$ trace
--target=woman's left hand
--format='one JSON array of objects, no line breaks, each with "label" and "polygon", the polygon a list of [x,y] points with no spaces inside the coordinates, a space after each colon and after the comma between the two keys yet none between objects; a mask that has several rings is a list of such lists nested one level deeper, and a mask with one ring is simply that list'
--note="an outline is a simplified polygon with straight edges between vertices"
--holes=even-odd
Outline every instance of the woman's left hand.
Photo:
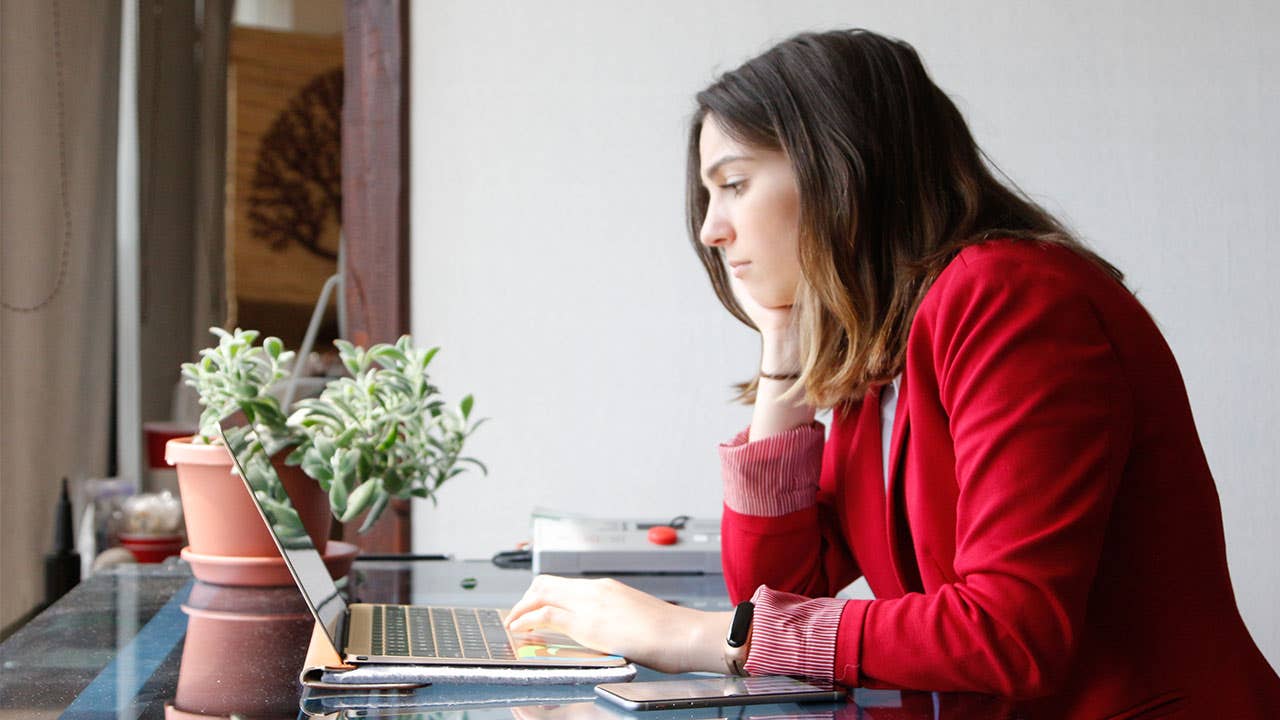
[{"label": "woman's left hand", "polygon": [[612,579],[572,579],[549,575],[538,575],[522,598],[507,614],[507,627],[513,633],[546,630],[565,634],[584,646],[603,652],[615,654],[660,671],[672,673],[699,670],[724,671],[720,646],[733,614],[703,612],[671,604]]}]

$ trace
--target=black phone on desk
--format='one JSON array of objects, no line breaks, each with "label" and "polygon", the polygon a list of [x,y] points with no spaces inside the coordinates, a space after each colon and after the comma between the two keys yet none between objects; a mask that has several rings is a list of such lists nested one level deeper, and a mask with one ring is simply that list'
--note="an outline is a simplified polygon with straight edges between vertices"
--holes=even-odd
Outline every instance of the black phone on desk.
[{"label": "black phone on desk", "polygon": [[656,710],[737,705],[786,703],[797,702],[836,702],[845,699],[848,691],[828,681],[807,679],[786,676],[764,676],[746,677],[727,676],[691,679],[598,684],[594,690],[598,696],[630,710]]}]

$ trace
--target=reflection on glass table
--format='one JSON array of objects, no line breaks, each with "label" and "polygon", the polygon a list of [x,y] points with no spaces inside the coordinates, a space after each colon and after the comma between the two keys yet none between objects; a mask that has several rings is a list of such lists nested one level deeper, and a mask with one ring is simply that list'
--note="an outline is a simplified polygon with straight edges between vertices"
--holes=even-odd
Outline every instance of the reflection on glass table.
[{"label": "reflection on glass table", "polygon": [[[1023,717],[1011,702],[1004,699],[965,694],[901,693],[896,691],[860,689],[853,691],[853,702],[712,707],[680,710],[629,711],[602,701],[553,702],[507,706],[495,704],[442,707],[428,703],[425,689],[401,698],[399,702],[411,704],[396,706],[392,698],[384,698],[385,705],[370,704],[358,705],[356,698],[349,698],[349,707],[338,701],[322,703],[315,698],[303,699],[303,717],[331,720],[597,720],[985,720],[1016,720]],[[413,706],[415,694],[423,704]]]},{"label": "reflection on glass table", "polygon": [[[0,645],[0,718],[158,718],[225,717],[387,717],[465,720],[591,717],[609,720],[630,716],[644,720],[726,718],[1001,718],[1018,716],[1004,702],[983,697],[857,689],[846,704],[768,705],[664,711],[631,712],[596,701],[592,684],[530,687],[438,685],[410,693],[305,693],[297,681],[313,624],[295,588],[234,588],[196,583],[185,564],[170,565],[128,566],[92,576]],[[349,576],[351,600],[503,608],[518,599],[531,580],[528,570],[497,569],[486,561],[357,562]],[[728,608],[719,576],[630,576],[621,579],[660,597],[703,609]],[[642,668],[636,680],[658,680],[672,677]]]},{"label": "reflection on glass table", "polygon": [[225,717],[234,714],[247,717],[289,717],[297,710],[297,675],[313,625],[312,616],[294,588],[243,588],[214,585],[196,581],[181,608],[188,620],[174,697],[166,709],[166,718]]}]

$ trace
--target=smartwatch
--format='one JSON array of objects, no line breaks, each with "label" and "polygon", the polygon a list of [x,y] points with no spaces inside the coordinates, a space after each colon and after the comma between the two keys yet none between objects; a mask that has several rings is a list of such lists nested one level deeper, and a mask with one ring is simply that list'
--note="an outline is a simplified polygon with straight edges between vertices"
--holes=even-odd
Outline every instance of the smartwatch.
[{"label": "smartwatch", "polygon": [[750,650],[750,646],[754,605],[750,600],[737,604],[726,642],[724,657],[730,675],[746,676],[745,664]]}]

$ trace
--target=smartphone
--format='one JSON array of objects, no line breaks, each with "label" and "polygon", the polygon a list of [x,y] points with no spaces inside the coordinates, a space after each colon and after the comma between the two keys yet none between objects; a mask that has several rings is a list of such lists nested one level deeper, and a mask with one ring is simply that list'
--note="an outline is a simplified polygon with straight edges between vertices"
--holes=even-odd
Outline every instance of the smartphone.
[{"label": "smartphone", "polygon": [[780,676],[737,677],[729,676],[721,678],[705,678],[681,680],[597,684],[595,691],[598,696],[630,710],[648,710],[798,702],[833,702],[843,700],[847,694],[845,690],[827,681]]}]

